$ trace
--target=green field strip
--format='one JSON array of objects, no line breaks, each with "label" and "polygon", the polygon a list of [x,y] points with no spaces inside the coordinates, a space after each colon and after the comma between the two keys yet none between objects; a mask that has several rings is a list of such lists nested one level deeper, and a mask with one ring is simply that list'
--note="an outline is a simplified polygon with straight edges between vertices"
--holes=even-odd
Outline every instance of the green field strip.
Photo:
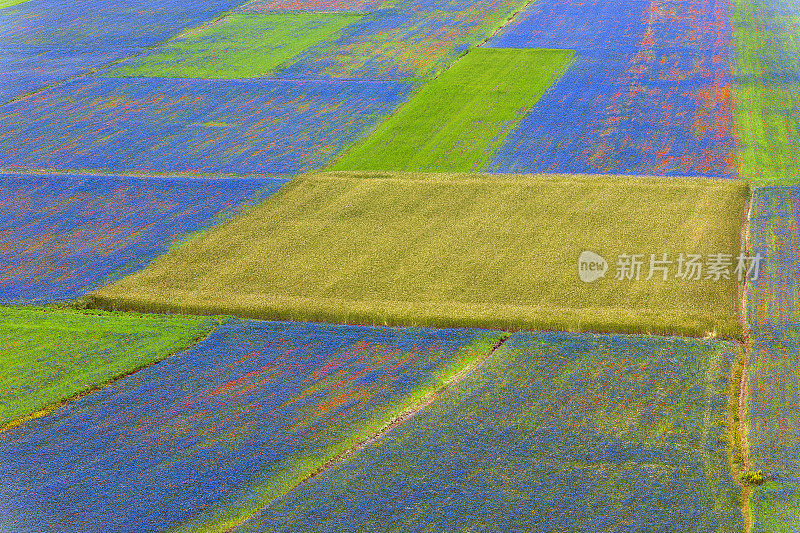
[{"label": "green field strip", "polygon": [[0,0],[0,9],[17,5],[29,1],[27,0]]},{"label": "green field strip", "polygon": [[226,79],[261,77],[269,75],[307,48],[327,39],[346,26],[358,20],[361,15],[349,14],[282,13],[278,14],[232,14],[210,24],[185,31],[174,39],[145,55],[135,58],[128,63],[108,73],[112,77],[148,77]]},{"label": "green field strip", "polygon": [[748,179],[755,185],[790,185],[800,183],[800,126],[798,122],[798,110],[800,106],[800,84],[797,79],[800,72],[800,40],[797,36],[800,29],[800,19],[789,15],[790,7],[784,6],[779,2],[767,5],[759,0],[736,0],[733,5],[732,20],[735,55],[732,67],[735,81],[733,88],[734,103],[733,116],[740,145],[740,176]]},{"label": "green field strip", "polygon": [[208,334],[219,321],[215,318],[168,315],[151,315],[32,308],[0,307],[0,429],[45,414],[60,403],[84,394],[120,377],[151,364],[187,347]]},{"label": "green field strip", "polygon": [[329,167],[334,170],[372,170],[466,172],[483,170],[497,147],[516,126],[541,95],[565,70],[572,60],[573,52],[564,50],[474,48],[437,78],[422,86],[420,90],[368,136]]},{"label": "green field strip", "polygon": [[264,473],[262,484],[244,496],[240,495],[235,499],[216,503],[212,509],[173,529],[170,533],[221,533],[230,531],[245,521],[260,509],[290,492],[300,485],[332,467],[392,427],[402,422],[428,404],[443,391],[456,383],[493,353],[496,348],[501,345],[507,335],[499,332],[486,332],[483,336],[466,345],[445,364],[433,369],[424,385],[413,392],[398,398],[388,405],[377,405],[370,419],[357,426],[343,427],[339,426],[330,428],[328,437],[333,444],[313,455],[297,453]]},{"label": "green field strip", "polygon": [[[616,279],[615,264],[620,254],[658,255],[737,253],[740,248],[740,226],[748,190],[745,181],[639,178],[614,176],[363,173],[327,173],[296,178],[270,199],[225,224],[210,229],[163,256],[143,270],[89,294],[90,304],[101,308],[205,314],[231,314],[259,318],[398,325],[456,326],[608,332],[613,331],[697,335],[740,336],[737,277],[716,280],[667,278]],[[588,284],[578,278],[578,258],[585,249],[601,255],[609,262],[607,276]]]}]

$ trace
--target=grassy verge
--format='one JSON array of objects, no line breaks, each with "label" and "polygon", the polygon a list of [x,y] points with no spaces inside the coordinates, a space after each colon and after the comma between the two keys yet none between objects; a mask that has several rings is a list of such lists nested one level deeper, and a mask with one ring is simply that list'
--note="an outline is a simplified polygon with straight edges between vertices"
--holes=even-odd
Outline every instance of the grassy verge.
[{"label": "grassy verge", "polygon": [[768,482],[762,486],[753,488],[751,496],[751,510],[754,522],[758,524],[759,530],[774,533],[789,533],[796,532],[800,523],[800,484],[795,481],[786,483],[774,482]]},{"label": "grassy verge", "polygon": [[571,61],[574,52],[565,50],[511,49],[475,48],[437,78],[423,86],[413,97],[374,131],[330,167],[335,170],[475,171],[484,168],[493,152],[550,85],[561,75]]},{"label": "grassy verge", "polygon": [[151,53],[136,59],[111,72],[110,76],[123,77],[222,78],[244,78],[266,76],[305,49],[329,37],[344,27],[358,20],[359,15],[298,13],[294,14],[232,14],[215,23],[186,31],[173,40]]},{"label": "grassy verge", "polygon": [[[90,294],[91,304],[100,308],[237,315],[264,318],[379,324],[640,332],[666,334],[736,336],[740,334],[737,279],[676,279],[676,264],[663,281],[661,272],[647,281],[649,254],[676,260],[679,254],[739,253],[740,225],[748,189],[745,182],[597,176],[331,173],[297,178],[273,197],[228,223],[211,229],[155,261],[146,269]],[[588,284],[578,277],[578,258],[585,249],[601,255],[609,262],[606,276]],[[644,263],[639,279],[614,279],[619,254],[642,254]]]},{"label": "grassy verge", "polygon": [[57,310],[53,309],[0,307],[0,409],[0,428],[5,428],[48,413],[60,403],[86,394],[109,382],[162,359],[190,345],[206,335],[219,320],[205,317],[154,316],[96,311]]}]

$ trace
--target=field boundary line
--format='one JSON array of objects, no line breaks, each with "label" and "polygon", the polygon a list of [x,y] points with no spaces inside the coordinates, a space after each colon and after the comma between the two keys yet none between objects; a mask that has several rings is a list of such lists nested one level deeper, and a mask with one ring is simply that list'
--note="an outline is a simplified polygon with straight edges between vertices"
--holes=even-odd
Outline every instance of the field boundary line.
[{"label": "field boundary line", "polygon": [[271,500],[261,507],[248,517],[231,528],[227,529],[225,533],[233,533],[252,519],[258,517],[263,511],[288,494],[325,472],[334,468],[354,454],[360,451],[384,437],[396,427],[406,422],[430,405],[446,391],[470,375],[479,368],[510,338],[512,334],[506,333],[494,344],[484,356],[477,359],[455,374],[446,379],[439,387],[429,393],[415,404],[409,407],[401,414],[394,417],[383,425],[376,433],[362,440],[336,456],[328,460],[283,494]]},{"label": "field boundary line", "polygon": [[[732,365],[730,383],[731,388],[729,402],[731,406],[728,423],[736,425],[730,429],[731,437],[731,473],[735,481],[741,488],[741,510],[744,523],[743,533],[752,533],[753,522],[750,501],[752,488],[741,480],[742,474],[750,470],[748,430],[745,418],[749,393],[748,383],[749,365],[752,341],[749,329],[749,317],[748,298],[750,284],[746,279],[739,287],[741,308],[740,319],[742,326],[742,339],[739,343],[739,352]],[[752,212],[752,188],[751,194],[746,200],[740,240],[742,253],[750,253],[750,223]]]},{"label": "field boundary line", "polygon": [[523,6],[513,13],[509,15],[505,22],[502,23],[492,34],[488,36],[482,41],[475,46],[477,47],[482,47],[486,44],[500,32],[512,23],[520,14],[524,12],[532,5],[538,1],[536,0],[531,0],[526,2]]},{"label": "field boundary line", "polygon": [[137,170],[128,171],[120,170],[68,169],[33,169],[29,168],[17,169],[6,167],[0,167],[0,177],[7,176],[19,176],[24,177],[47,176],[93,177],[118,178],[164,179],[162,180],[178,179],[182,180],[189,179],[198,181],[216,179],[238,180],[255,179],[275,179],[288,181],[300,174],[235,173],[190,171],[184,172],[153,172]]}]

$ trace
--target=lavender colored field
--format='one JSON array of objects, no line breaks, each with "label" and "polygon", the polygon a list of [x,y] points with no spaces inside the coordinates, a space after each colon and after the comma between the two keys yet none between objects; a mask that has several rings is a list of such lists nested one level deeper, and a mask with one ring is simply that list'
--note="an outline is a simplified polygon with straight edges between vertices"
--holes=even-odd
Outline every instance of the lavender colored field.
[{"label": "lavender colored field", "polygon": [[19,303],[59,301],[72,299],[90,289],[141,269],[157,256],[167,251],[172,243],[239,212],[241,206],[259,201],[278,189],[287,180],[271,179],[214,180],[180,180],[106,177],[0,175],[0,301]]},{"label": "lavender colored field", "polygon": [[403,79],[425,79],[442,71],[470,47],[485,40],[525,3],[521,0],[481,0],[470,2],[460,0],[446,5],[429,1],[414,3],[410,2],[384,3],[381,9],[368,13],[360,21],[349,26],[339,39],[313,47],[299,57],[296,63],[280,73],[281,77],[302,78],[330,77],[334,78]]},{"label": "lavender colored field", "polygon": [[751,505],[755,531],[797,531],[800,526],[800,325],[796,324],[774,324],[767,328],[760,328],[751,332],[751,350],[749,360],[749,393],[747,417],[750,466],[751,470],[761,470],[768,480],[765,485],[754,487],[751,497]]},{"label": "lavender colored field", "polygon": [[767,187],[754,189],[751,210],[749,244],[753,252],[763,255],[763,263],[758,280],[748,285],[748,318],[752,328],[748,375],[747,423],[751,469],[760,470],[770,479],[766,485],[754,488],[751,498],[755,531],[794,531],[800,528],[800,322],[798,302],[800,283],[800,188]]},{"label": "lavender colored field", "polygon": [[409,88],[405,84],[372,82],[243,80],[182,80],[137,78],[84,80],[60,86],[0,107],[0,167],[51,168],[82,168],[106,170],[295,173],[322,166],[391,111],[407,94]]},{"label": "lavender colored field", "polygon": [[739,532],[744,527],[738,501],[740,490],[730,477],[726,435],[720,423],[727,417],[726,383],[731,362],[738,349],[736,343],[630,336],[599,336],[518,332],[477,372],[454,387],[416,417],[339,466],[275,502],[238,530],[248,532],[351,531],[646,531]]},{"label": "lavender colored field", "polygon": [[646,53],[651,50],[691,51],[698,53],[729,54],[731,44],[731,29],[728,15],[729,3],[722,0],[637,0],[623,2],[604,0],[591,0],[584,2],[559,2],[550,0],[532,4],[487,44],[494,47],[529,48],[549,47],[574,50],[580,55],[605,55]]},{"label": "lavender colored field", "polygon": [[578,50],[573,66],[545,94],[495,154],[491,169],[501,172],[557,172],[736,177],[735,145],[731,129],[730,30],[726,6],[712,1],[668,0],[620,4],[612,0],[581,5],[545,0],[488,43],[493,46],[573,48]]},{"label": "lavender colored field", "polygon": [[206,317],[178,315],[147,315],[33,308],[29,307],[19,308],[0,306],[0,430],[47,414],[58,407],[60,403],[79,396],[184,349],[206,335],[220,320]]},{"label": "lavender colored field", "polygon": [[499,335],[477,330],[424,330],[238,321],[224,324],[201,343],[45,417],[0,433],[0,511],[4,531],[164,531],[173,527],[203,527],[207,520],[222,519],[237,521],[281,493],[358,440],[362,433],[369,435],[394,416],[411,399],[436,386],[491,348]]},{"label": "lavender colored field", "polygon": [[240,4],[242,0],[140,0],[134,3],[108,0],[32,0],[0,10],[0,35],[4,47],[0,63],[0,102],[44,87],[139,52],[172,36],[182,28],[201,24]]},{"label": "lavender colored field", "polygon": [[753,189],[752,195],[748,242],[753,254],[760,254],[762,258],[758,279],[748,285],[748,322],[755,329],[779,328],[800,323],[800,188],[763,187]]}]

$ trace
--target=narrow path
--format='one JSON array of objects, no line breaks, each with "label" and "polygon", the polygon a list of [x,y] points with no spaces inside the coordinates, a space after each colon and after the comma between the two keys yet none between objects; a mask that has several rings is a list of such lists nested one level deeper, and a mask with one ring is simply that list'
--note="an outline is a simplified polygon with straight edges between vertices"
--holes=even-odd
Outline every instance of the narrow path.
[{"label": "narrow path", "polygon": [[[741,488],[741,510],[744,522],[744,533],[751,533],[753,524],[750,505],[751,487],[741,482],[740,477],[742,473],[750,469],[748,437],[748,430],[745,420],[747,409],[748,387],[748,368],[752,343],[748,333],[749,318],[748,313],[748,290],[749,282],[740,283],[740,303],[742,310],[740,317],[743,328],[743,339],[741,343],[741,356],[734,361],[731,373],[731,405],[732,419],[728,423],[736,425],[731,427],[731,473],[735,481]],[[740,238],[742,251],[748,254],[750,249],[749,236],[750,221],[752,208],[751,198],[747,198],[745,209],[745,217],[743,221]]]},{"label": "narrow path", "polygon": [[340,454],[330,459],[280,496],[268,502],[244,520],[226,531],[226,533],[233,533],[249,521],[258,516],[277,501],[319,475],[335,467],[352,455],[363,449],[382,438],[396,427],[409,420],[432,403],[446,391],[470,375],[487,361],[508,339],[511,335],[505,335],[499,339],[491,349],[482,357],[477,359],[460,371],[449,378],[439,387],[410,407],[403,413],[393,418],[374,434],[359,442]]}]

